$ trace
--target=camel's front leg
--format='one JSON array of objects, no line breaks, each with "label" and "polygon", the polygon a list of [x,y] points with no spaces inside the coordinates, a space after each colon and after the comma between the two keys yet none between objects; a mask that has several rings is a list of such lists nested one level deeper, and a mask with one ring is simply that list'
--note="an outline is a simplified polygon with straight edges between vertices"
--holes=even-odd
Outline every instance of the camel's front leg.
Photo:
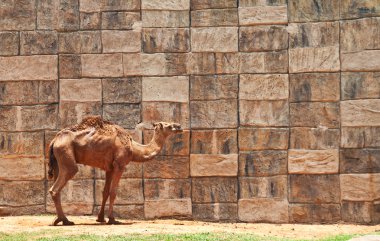
[{"label": "camel's front leg", "polygon": [[97,222],[106,222],[104,218],[104,211],[107,200],[109,196],[110,186],[112,178],[112,173],[111,171],[107,171],[106,173],[106,177],[105,184],[103,192],[103,196],[101,208],[98,214]]},{"label": "camel's front leg", "polygon": [[120,222],[116,221],[113,214],[113,207],[117,192],[117,188],[121,177],[123,173],[123,168],[119,169],[120,168],[115,168],[113,171],[112,176],[110,190],[110,195],[109,193],[110,198],[109,205],[109,216],[108,214],[109,219],[108,224],[120,224]]}]

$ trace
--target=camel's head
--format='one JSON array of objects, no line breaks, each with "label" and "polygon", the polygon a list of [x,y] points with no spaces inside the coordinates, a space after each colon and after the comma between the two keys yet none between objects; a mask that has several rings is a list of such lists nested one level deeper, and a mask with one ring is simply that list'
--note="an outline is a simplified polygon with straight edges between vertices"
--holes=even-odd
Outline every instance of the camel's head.
[{"label": "camel's head", "polygon": [[160,131],[164,133],[165,135],[169,135],[182,132],[183,131],[180,124],[176,123],[158,122],[157,122],[153,124],[154,128],[156,131]]}]

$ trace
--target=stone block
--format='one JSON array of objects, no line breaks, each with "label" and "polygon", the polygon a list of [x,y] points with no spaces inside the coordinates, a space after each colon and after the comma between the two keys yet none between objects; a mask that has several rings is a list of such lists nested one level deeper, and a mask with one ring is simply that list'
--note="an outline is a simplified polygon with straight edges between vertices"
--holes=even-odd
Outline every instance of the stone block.
[{"label": "stone block", "polygon": [[269,149],[280,150],[284,150],[288,149],[289,130],[286,128],[239,128],[239,150],[242,151],[262,150]]},{"label": "stone block", "polygon": [[59,0],[58,17],[58,30],[61,31],[74,31],[79,29],[79,0],[61,0],[60,2]]},{"label": "stone block", "polygon": [[[164,145],[161,150],[160,155],[164,155],[167,156],[172,155],[181,156],[185,156],[189,155],[190,149],[190,131],[186,130],[181,133],[179,133],[169,136],[165,141]],[[152,140],[153,135],[153,131],[144,131],[144,143],[147,144]]]},{"label": "stone block", "polygon": [[212,221],[229,221],[236,222],[237,220],[237,214],[238,210],[237,205],[236,203],[211,203],[209,204],[193,204],[192,208],[193,212],[192,211],[192,216],[195,220]]},{"label": "stone block", "polygon": [[338,129],[314,128],[300,127],[290,128],[290,149],[306,149],[317,150],[334,149],[338,149],[340,144],[340,130]]},{"label": "stone block", "polygon": [[94,30],[102,28],[100,26],[101,23],[100,20],[101,20],[101,16],[100,12],[96,12],[92,13],[81,12],[80,15],[80,29],[83,30]]},{"label": "stone block", "polygon": [[80,11],[83,12],[90,12],[88,13],[95,12],[100,12],[100,9],[101,11],[103,1],[97,0],[98,1],[86,0],[80,0]]},{"label": "stone block", "polygon": [[380,172],[380,149],[340,149],[340,173],[373,173]]},{"label": "stone block", "polygon": [[380,100],[375,99],[373,100],[353,100],[343,101],[340,103],[341,113],[341,120],[342,126],[380,126],[380,121],[379,123],[380,115]]},{"label": "stone block", "polygon": [[39,205],[43,205],[45,202],[44,196],[45,192],[45,188],[44,181],[13,181],[11,182],[7,181],[0,181],[0,206],[16,206]]},{"label": "stone block", "polygon": [[123,76],[122,54],[81,54],[82,74],[83,77],[119,77]]},{"label": "stone block", "polygon": [[289,202],[296,203],[310,203],[314,204],[331,203],[340,203],[340,187],[343,183],[339,179],[339,175],[289,175],[290,182],[289,183],[290,187],[289,192]]},{"label": "stone block", "polygon": [[58,36],[56,32],[52,31],[28,31],[20,33],[20,55],[27,55],[48,54],[56,54],[58,50]]},{"label": "stone block", "polygon": [[143,54],[139,54],[123,54],[123,59],[124,75],[127,76],[133,75],[134,76],[138,75],[151,76],[158,76],[179,75],[183,75],[187,74],[187,54],[181,53],[171,53]]},{"label": "stone block", "polygon": [[[44,132],[0,132],[0,155],[6,156],[9,155],[9,158],[35,158],[40,157],[44,155]],[[38,160],[35,161],[38,163]]]},{"label": "stone block", "polygon": [[287,74],[264,74],[266,75],[258,74],[240,74],[239,91],[239,99],[242,100],[287,100],[289,93],[289,83]]},{"label": "stone block", "polygon": [[236,8],[237,6],[237,1],[233,0],[190,0],[191,9],[193,10],[202,9],[215,9],[232,8]]},{"label": "stone block", "polygon": [[104,104],[103,107],[103,116],[104,118],[125,128],[131,129],[135,127],[137,124],[141,122],[140,111],[141,113],[141,108],[140,104]]},{"label": "stone block", "polygon": [[184,10],[180,11],[166,10],[148,10],[150,11],[144,10],[146,11],[142,11],[142,26],[148,28],[161,27],[172,28],[189,27],[190,24],[189,11]]},{"label": "stone block", "polygon": [[339,46],[339,22],[320,22],[318,23],[291,23],[287,29],[289,32],[289,48],[304,48],[313,47],[317,48],[333,46]]},{"label": "stone block", "polygon": [[58,78],[57,71],[57,56],[51,55],[43,55],[39,56],[37,55],[35,56],[22,56],[4,57],[0,57],[0,81],[15,80],[54,80]]},{"label": "stone block", "polygon": [[6,206],[0,206],[0,216],[14,216],[29,215],[33,215],[46,213],[46,209],[44,204],[42,205],[34,205],[22,207],[13,207],[5,205]]},{"label": "stone block", "polygon": [[142,35],[142,42],[143,52],[148,53],[171,52],[190,52],[189,29],[187,28],[144,28]]},{"label": "stone block", "polygon": [[191,179],[144,179],[144,196],[147,200],[174,199],[191,198]]},{"label": "stone block", "polygon": [[262,198],[287,199],[287,188],[288,190],[287,181],[288,179],[286,175],[281,176],[261,177],[243,177],[239,178],[239,199],[247,199]]},{"label": "stone block", "polygon": [[[142,168],[143,164],[142,163],[134,162],[130,162],[126,167],[122,175],[122,178],[142,178]],[[95,178],[98,179],[105,179],[106,176],[104,171],[100,169],[95,169]],[[135,140],[138,142],[141,142],[137,140]]]},{"label": "stone block", "polygon": [[51,0],[38,0],[37,2],[37,6],[36,10],[37,14],[37,29],[42,30],[53,30],[58,29],[58,17],[59,5],[59,1]]},{"label": "stone block", "polygon": [[82,53],[101,53],[102,49],[102,40],[101,35],[103,34],[99,31],[81,31],[80,34],[80,42],[81,46],[80,51]]},{"label": "stone block", "polygon": [[80,78],[81,76],[81,59],[80,55],[72,54],[65,54],[63,55],[59,55],[59,77],[62,78]]},{"label": "stone block", "polygon": [[38,98],[39,98],[38,102],[42,104],[58,103],[58,82],[57,80],[49,81],[51,80],[47,80],[45,81],[39,81],[39,91]]},{"label": "stone block", "polygon": [[19,51],[19,44],[18,44],[20,40],[19,35],[17,32],[0,32],[0,43],[1,41],[0,50],[0,55],[18,55]]},{"label": "stone block", "polygon": [[143,166],[144,178],[166,178],[170,179],[177,178],[188,178],[190,173],[189,161],[189,157],[173,156],[157,156],[154,160],[144,163]]},{"label": "stone block", "polygon": [[138,12],[102,12],[101,27],[103,29],[116,29],[131,30],[135,28],[136,26],[140,21],[140,13]]},{"label": "stone block", "polygon": [[290,98],[289,98],[291,102],[317,101],[336,101],[340,100],[340,73],[301,73],[299,74],[291,74],[289,77],[289,81],[290,89],[289,87]]},{"label": "stone block", "polygon": [[341,0],[340,3],[340,15],[341,19],[359,18],[376,16],[380,16],[380,7],[377,1],[367,0]]},{"label": "stone block", "polygon": [[128,31],[108,30],[103,30],[102,33],[103,52],[105,53],[120,52],[140,52],[141,48],[141,33],[137,31]]},{"label": "stone block", "polygon": [[0,123],[0,130],[3,131],[14,131],[16,128],[17,122],[16,124],[15,120],[19,119],[18,114],[19,111],[20,113],[20,108],[15,107],[11,106],[0,106],[0,117],[2,121]]},{"label": "stone block", "polygon": [[[143,189],[143,183],[142,179],[121,179],[118,186],[117,195],[115,200],[115,204],[117,205],[136,204],[143,204],[144,202]],[[101,205],[103,197],[102,193],[104,188],[105,182],[104,180],[96,180],[95,185],[95,204],[97,205]]]},{"label": "stone block", "polygon": [[343,201],[341,211],[342,215],[342,219],[344,222],[355,223],[367,224],[371,222],[372,218],[371,219],[372,203],[370,202],[359,202],[347,201]]},{"label": "stone block", "polygon": [[209,53],[205,52],[203,53],[190,53],[188,58],[188,73],[194,75],[200,75],[215,74],[216,72],[216,58],[215,53]]},{"label": "stone block", "polygon": [[178,102],[182,102],[186,103],[189,102],[189,78],[186,76],[176,76],[172,77],[142,77],[142,101],[159,101]]},{"label": "stone block", "polygon": [[214,27],[225,26],[237,26],[238,24],[238,9],[236,8],[229,8],[225,9],[209,9],[203,10],[191,11],[191,26],[194,27],[203,27],[210,26]]},{"label": "stone block", "polygon": [[169,199],[155,200],[151,200],[145,201],[144,206],[145,219],[167,218],[171,217],[171,218],[175,217],[177,218],[182,217],[186,217],[188,218],[192,216],[192,202],[190,198],[185,199]]},{"label": "stone block", "polygon": [[287,151],[269,150],[262,151],[254,151],[246,153],[239,153],[239,176],[256,177],[270,176],[279,175],[283,175],[287,174],[288,170],[287,164],[288,160]]},{"label": "stone block", "polygon": [[36,27],[36,13],[35,9],[36,1],[20,0],[22,1],[14,1],[2,2],[1,9],[0,30],[18,30],[16,31],[25,30],[34,30]]},{"label": "stone block", "polygon": [[380,58],[380,50],[364,50],[366,51],[361,51],[350,53],[342,53],[341,56],[341,70],[344,71],[351,71],[355,72],[362,71],[379,71],[380,69],[380,61],[377,60]]},{"label": "stone block", "polygon": [[238,212],[239,220],[245,222],[259,222],[280,223],[285,223],[289,222],[288,207],[288,200],[275,199],[259,198],[255,198],[253,199],[240,199],[238,202]]},{"label": "stone block", "polygon": [[349,201],[372,201],[380,198],[380,176],[379,172],[374,174],[340,174],[341,195],[341,199]]},{"label": "stone block", "polygon": [[193,203],[208,203],[229,202],[237,202],[238,185],[236,177],[206,177],[204,178],[192,178],[192,199]]},{"label": "stone block", "polygon": [[289,206],[289,214],[290,222],[295,223],[335,223],[341,220],[341,208],[339,204],[293,204]]},{"label": "stone block", "polygon": [[303,22],[324,21],[339,20],[339,1],[335,1],[323,0],[317,2],[307,1],[290,0],[288,5],[289,7],[289,22]]},{"label": "stone block", "polygon": [[266,6],[244,7],[239,7],[239,24],[244,26],[247,25],[261,25],[272,24],[270,25],[277,24],[287,24],[288,22],[287,9],[287,5],[281,5],[277,6]]},{"label": "stone block", "polygon": [[190,0],[179,0],[175,1],[171,0],[167,1],[151,0],[141,0],[141,9],[144,10],[189,10],[190,8]]},{"label": "stone block", "polygon": [[342,72],[341,75],[341,88],[342,100],[359,99],[380,99],[380,72]]},{"label": "stone block", "polygon": [[337,149],[329,150],[298,150],[292,149],[288,151],[288,168],[289,174],[333,174],[339,172],[339,152]]},{"label": "stone block", "polygon": [[142,120],[145,122],[158,122],[164,120],[168,122],[175,122],[181,124],[182,129],[189,129],[190,125],[189,120],[189,105],[186,103],[164,102],[143,102],[142,107]]},{"label": "stone block", "polygon": [[[378,30],[380,23],[380,18],[366,18],[364,19],[360,19],[348,21],[342,21],[341,28],[341,52],[345,53],[350,52],[356,52],[364,50],[379,49],[380,47],[380,33]],[[379,9],[379,15],[380,13],[380,7]]]},{"label": "stone block", "polygon": [[216,176],[237,176],[238,168],[238,154],[229,154],[225,155],[219,154],[190,154],[190,174],[192,177],[196,177],[209,176],[207,177]]},{"label": "stone block", "polygon": [[190,76],[190,100],[208,100],[229,99],[236,99],[238,95],[238,75],[210,75],[206,76]]},{"label": "stone block", "polygon": [[192,128],[236,128],[238,125],[238,111],[237,100],[230,99],[228,100],[224,100],[202,101],[192,101],[190,104],[190,109],[191,113],[190,115]]},{"label": "stone block", "polygon": [[214,27],[212,28],[191,28],[191,42],[192,52],[238,52],[238,27]]},{"label": "stone block", "polygon": [[380,127],[342,127],[341,130],[341,147],[348,148],[363,148],[367,147],[372,148],[376,148],[380,147]]},{"label": "stone block", "polygon": [[140,103],[142,98],[141,96],[142,82],[141,77],[129,77],[125,78],[106,78],[102,80],[102,89],[103,103]]},{"label": "stone block", "polygon": [[102,107],[100,102],[82,102],[65,101],[61,101],[59,107],[59,128],[69,127],[70,126],[79,123],[85,116],[90,115],[101,115],[102,111],[101,112]]},{"label": "stone block", "polygon": [[101,79],[62,79],[60,82],[60,101],[76,101],[80,102],[95,101],[101,101],[102,97],[102,86]]},{"label": "stone block", "polygon": [[241,27],[239,33],[239,51],[249,52],[270,51],[284,50],[288,48],[288,33],[285,27],[281,26],[255,26],[251,27]]},{"label": "stone block", "polygon": [[44,158],[41,156],[28,156],[6,155],[0,155],[0,180],[5,180],[9,181],[22,180],[28,181],[37,180],[42,180],[45,178],[44,167]]},{"label": "stone block", "polygon": [[141,4],[141,0],[102,0],[101,5],[101,10],[105,11],[109,11],[118,10],[118,11],[123,10],[140,10]]},{"label": "stone block", "polygon": [[[78,215],[85,215],[92,214],[92,210],[94,205],[94,185],[92,179],[86,179],[82,180],[70,180],[62,190],[61,194],[62,206],[63,210],[68,214],[73,215],[73,214]],[[55,213],[55,207],[51,197],[49,193],[47,193],[46,202],[46,208],[47,212],[51,213]]]},{"label": "stone block", "polygon": [[[302,127],[335,128],[339,128],[340,118],[339,111],[339,107],[338,103],[332,102],[303,102],[301,103],[290,103],[290,122],[291,126],[296,127]],[[342,112],[342,117],[344,116]]]},{"label": "stone block", "polygon": [[[114,215],[116,218],[120,218],[134,220],[143,220],[144,218],[144,205],[136,205],[132,204],[130,205],[114,205],[113,210]],[[97,215],[100,209],[100,206],[95,206],[94,208],[93,215]],[[105,213],[108,213],[108,205],[106,205],[105,209]]]},{"label": "stone block", "polygon": [[238,153],[237,140],[237,131],[232,129],[225,129],[221,130],[192,130],[191,135],[191,154],[227,154]]},{"label": "stone block", "polygon": [[239,61],[240,61],[239,57],[239,53],[215,53],[215,58],[216,64],[215,62],[216,68],[216,73],[219,74],[235,74],[239,73],[239,69],[240,65]]},{"label": "stone block", "polygon": [[39,95],[39,81],[20,81],[14,82],[9,81],[5,82],[0,82],[0,88],[1,92],[0,99],[0,105],[14,105],[33,104],[37,104]]},{"label": "stone block", "polygon": [[267,127],[273,126],[274,127],[283,127],[289,125],[289,106],[287,101],[281,101],[283,100],[275,101],[268,101],[246,100],[240,100],[239,105],[240,125],[244,126]]},{"label": "stone block", "polygon": [[289,73],[314,72],[336,72],[340,70],[339,47],[335,46],[333,47],[301,48],[289,49]]},{"label": "stone block", "polygon": [[240,53],[239,58],[239,72],[242,73],[288,73],[288,53],[286,49],[281,51],[273,52],[258,52],[244,53]]},{"label": "stone block", "polygon": [[58,45],[59,53],[72,53],[70,54],[76,53],[80,53],[81,51],[81,36],[79,32],[66,32],[64,33],[59,33],[58,36],[59,41]]}]

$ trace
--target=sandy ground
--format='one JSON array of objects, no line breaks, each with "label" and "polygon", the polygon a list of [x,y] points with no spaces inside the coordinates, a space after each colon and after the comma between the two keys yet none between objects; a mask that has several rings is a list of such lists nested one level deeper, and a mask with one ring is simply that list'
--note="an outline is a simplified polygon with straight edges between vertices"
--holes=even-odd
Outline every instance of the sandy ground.
[{"label": "sandy ground", "polygon": [[90,216],[69,216],[70,220],[75,222],[76,226],[49,226],[54,216],[18,216],[16,217],[0,217],[0,232],[10,233],[25,232],[34,232],[54,230],[52,233],[56,233],[60,235],[90,234],[103,235],[124,235],[133,233],[144,234],[171,233],[169,234],[192,233],[215,232],[242,233],[249,233],[261,236],[269,236],[304,239],[313,239],[342,234],[366,234],[376,232],[380,232],[380,225],[372,226],[343,224],[323,225],[282,224],[223,223],[217,223],[194,221],[168,220],[141,221],[133,220],[119,220],[124,223],[120,225],[109,225],[99,224],[94,220],[97,218]]}]

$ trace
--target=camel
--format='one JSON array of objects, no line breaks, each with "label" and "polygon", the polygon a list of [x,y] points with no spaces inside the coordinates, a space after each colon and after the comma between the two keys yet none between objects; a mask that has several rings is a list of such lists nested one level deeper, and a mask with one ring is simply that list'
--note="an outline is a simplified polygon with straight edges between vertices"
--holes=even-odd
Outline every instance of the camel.
[{"label": "camel", "polygon": [[153,124],[154,134],[149,144],[145,145],[140,144],[134,141],[130,135],[121,127],[108,121],[103,120],[100,116],[90,116],[85,118],[78,124],[64,129],[57,133],[57,134],[51,142],[49,148],[49,168],[48,175],[50,179],[54,179],[54,183],[49,190],[55,205],[57,216],[51,225],[55,226],[62,222],[62,225],[74,225],[74,223],[68,220],[64,213],[61,205],[60,192],[66,184],[78,171],[77,163],[78,163],[102,169],[106,172],[106,177],[101,207],[97,217],[97,222],[106,222],[104,217],[105,205],[109,196],[108,224],[118,224],[121,222],[116,221],[113,214],[113,207],[116,196],[118,184],[128,162],[143,162],[151,160],[160,152],[167,137],[175,133],[182,132],[181,125],[176,123],[157,122]]}]

